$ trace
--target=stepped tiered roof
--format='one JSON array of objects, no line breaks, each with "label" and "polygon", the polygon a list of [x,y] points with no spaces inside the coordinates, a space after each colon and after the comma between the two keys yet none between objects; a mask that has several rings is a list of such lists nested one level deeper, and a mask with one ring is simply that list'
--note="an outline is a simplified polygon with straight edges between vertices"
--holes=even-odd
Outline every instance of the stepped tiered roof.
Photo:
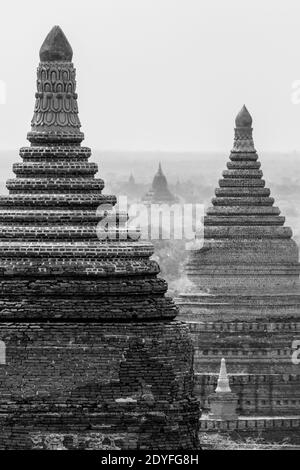
[{"label": "stepped tiered roof", "polygon": [[[298,413],[300,402],[300,376],[298,367],[292,362],[292,342],[300,332],[300,297],[298,248],[292,237],[292,230],[284,225],[285,219],[274,204],[274,200],[265,184],[261,167],[252,137],[252,118],[244,105],[236,119],[235,138],[229,161],[204,219],[204,243],[202,248],[191,252],[187,262],[186,271],[191,283],[190,289],[178,298],[182,318],[189,322],[196,344],[195,366],[198,373],[198,388],[204,399],[215,387],[216,377],[209,375],[217,372],[220,359],[224,356],[235,385],[232,389],[240,396],[240,410],[242,414],[280,415]],[[286,374],[296,374],[293,381],[286,379]]]},{"label": "stepped tiered roof", "polygon": [[127,214],[115,213],[116,196],[103,195],[104,181],[95,177],[98,168],[96,163],[90,162],[91,150],[81,145],[84,138],[78,116],[75,70],[72,61],[72,49],[61,29],[57,26],[50,32],[41,48],[37,79],[36,101],[31,130],[27,135],[31,145],[20,149],[21,162],[14,165],[15,178],[6,182],[10,194],[0,197],[0,337],[5,342],[7,351],[6,366],[1,366],[0,394],[1,414],[0,448],[164,448],[197,447],[198,411],[197,401],[193,398],[192,347],[186,326],[175,320],[177,310],[171,299],[165,297],[167,283],[157,277],[159,266],[150,259],[153,249],[151,244],[139,242],[126,227]]}]

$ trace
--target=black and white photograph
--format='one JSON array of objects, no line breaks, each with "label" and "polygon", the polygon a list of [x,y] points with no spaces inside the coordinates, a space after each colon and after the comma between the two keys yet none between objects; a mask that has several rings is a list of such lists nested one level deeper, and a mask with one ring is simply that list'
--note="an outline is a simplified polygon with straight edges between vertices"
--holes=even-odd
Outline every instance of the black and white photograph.
[{"label": "black and white photograph", "polygon": [[[39,456],[46,463],[48,456],[87,455],[81,460],[92,468],[111,465],[129,468],[165,465],[200,467],[204,455],[213,455],[213,451],[300,451],[300,0],[25,0],[12,0],[1,3],[0,66],[0,450]],[[87,461],[96,455],[96,467]],[[78,452],[57,454],[58,449]]]}]

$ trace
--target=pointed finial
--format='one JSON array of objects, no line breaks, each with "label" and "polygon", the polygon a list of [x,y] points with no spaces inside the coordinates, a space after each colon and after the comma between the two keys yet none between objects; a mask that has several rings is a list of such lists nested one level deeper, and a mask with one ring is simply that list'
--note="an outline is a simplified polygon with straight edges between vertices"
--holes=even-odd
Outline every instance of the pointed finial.
[{"label": "pointed finial", "polygon": [[236,127],[247,127],[251,128],[252,124],[252,118],[250,114],[245,105],[244,104],[242,108],[240,111],[237,116],[235,120]]},{"label": "pointed finial", "polygon": [[54,26],[48,34],[43,43],[40,50],[40,58],[41,62],[45,62],[66,61],[71,62],[72,60],[73,52],[71,46],[68,41],[62,29],[58,26]]},{"label": "pointed finial", "polygon": [[222,358],[221,363],[220,371],[218,379],[217,387],[215,391],[217,393],[226,393],[231,392],[231,390],[229,384],[229,379],[227,374],[225,358]]},{"label": "pointed finial", "polygon": [[161,162],[159,162],[159,164],[158,173],[162,174],[162,169]]}]

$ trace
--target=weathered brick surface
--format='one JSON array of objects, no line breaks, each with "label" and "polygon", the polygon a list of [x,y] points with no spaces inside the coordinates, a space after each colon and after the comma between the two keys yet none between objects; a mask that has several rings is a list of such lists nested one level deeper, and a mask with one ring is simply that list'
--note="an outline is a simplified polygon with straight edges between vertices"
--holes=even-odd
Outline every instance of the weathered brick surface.
[{"label": "weathered brick surface", "polygon": [[274,201],[265,185],[252,137],[252,119],[245,107],[237,117],[234,144],[227,167],[212,200],[212,207],[208,208],[204,221],[204,246],[199,250],[191,251],[186,268],[192,286],[177,299],[181,313],[180,317],[189,323],[195,346],[195,369],[197,373],[196,390],[203,407],[207,408],[207,397],[214,390],[221,357],[225,357],[233,392],[239,396],[239,411],[241,415],[268,416],[287,416],[286,423],[291,423],[290,415],[299,415],[300,393],[300,374],[299,365],[292,361],[292,343],[300,337],[300,294],[298,248],[292,237],[292,230],[284,225],[285,218],[281,216],[278,208],[273,206]]},{"label": "weathered brick surface", "polygon": [[[6,434],[18,433],[13,445],[4,435],[0,441],[0,446],[35,447],[33,435],[47,436],[51,432],[61,436],[71,434],[78,439],[84,439],[92,430],[95,437],[99,426],[99,435],[114,435],[117,440],[123,434],[121,448],[128,448],[128,431],[133,434],[131,438],[137,446],[164,448],[173,447],[194,447],[197,442],[196,434],[198,414],[197,400],[191,398],[193,385],[191,370],[193,351],[186,326],[176,322],[126,323],[27,323],[1,324],[0,333],[7,346],[6,357],[7,365],[1,368],[0,397],[1,423]],[[19,432],[25,436],[20,440]]]},{"label": "weathered brick surface", "polygon": [[[70,47],[61,30],[55,27],[42,47],[41,57],[57,57],[52,61],[41,61],[38,71],[36,102],[31,132],[27,136],[32,145],[19,151],[23,161],[13,166],[16,177],[6,182],[10,195],[0,196],[0,340],[6,342],[5,363],[0,365],[0,449],[96,448],[101,449],[111,448],[180,449],[198,447],[199,405],[193,394],[193,349],[187,326],[175,320],[177,308],[165,294],[167,287],[166,282],[158,278],[159,266],[149,258],[154,253],[151,244],[138,241],[139,233],[126,228],[127,215],[114,211],[116,196],[102,195],[103,179],[96,179],[97,165],[88,161],[92,151],[80,145],[83,138],[78,117],[75,71],[72,62],[63,55],[70,56]],[[61,44],[56,52],[57,41]]]}]

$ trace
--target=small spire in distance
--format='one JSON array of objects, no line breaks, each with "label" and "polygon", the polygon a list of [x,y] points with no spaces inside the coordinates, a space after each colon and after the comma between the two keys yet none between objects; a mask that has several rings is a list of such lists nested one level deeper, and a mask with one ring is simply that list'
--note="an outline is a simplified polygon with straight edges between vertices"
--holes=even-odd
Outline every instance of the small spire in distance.
[{"label": "small spire in distance", "polygon": [[162,170],[161,163],[160,161],[159,164],[158,173],[162,174]]},{"label": "small spire in distance", "polygon": [[222,358],[221,363],[221,365],[218,380],[217,387],[215,391],[217,393],[226,393],[231,392],[231,390],[229,384],[229,380],[226,368],[226,365],[225,358]]},{"label": "small spire in distance", "polygon": [[252,118],[250,114],[245,105],[244,104],[242,108],[236,117],[235,121],[236,127],[247,127],[251,128],[252,124]]},{"label": "small spire in distance", "polygon": [[60,26],[54,26],[48,34],[43,43],[40,49],[40,58],[41,62],[69,61],[70,62],[72,61],[73,53],[71,46],[66,37]]}]

